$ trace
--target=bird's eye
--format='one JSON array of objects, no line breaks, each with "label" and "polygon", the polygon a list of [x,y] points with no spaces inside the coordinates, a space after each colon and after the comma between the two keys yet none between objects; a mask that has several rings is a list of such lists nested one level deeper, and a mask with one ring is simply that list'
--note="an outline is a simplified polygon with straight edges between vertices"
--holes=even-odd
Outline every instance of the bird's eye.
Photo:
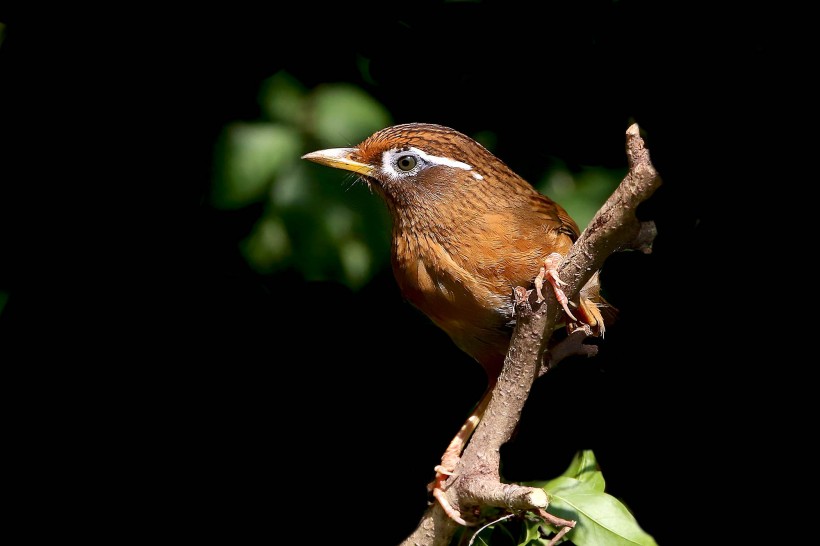
[{"label": "bird's eye", "polygon": [[396,164],[400,170],[407,172],[412,170],[417,164],[417,160],[414,156],[410,155],[406,155],[399,157]]}]

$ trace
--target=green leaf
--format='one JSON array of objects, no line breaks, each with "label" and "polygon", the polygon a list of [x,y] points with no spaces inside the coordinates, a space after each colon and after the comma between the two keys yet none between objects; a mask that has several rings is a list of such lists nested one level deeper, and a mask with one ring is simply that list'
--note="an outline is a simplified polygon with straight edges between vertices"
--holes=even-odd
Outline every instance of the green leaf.
[{"label": "green leaf", "polygon": [[597,461],[592,450],[584,450],[577,452],[569,466],[562,476],[577,479],[578,481],[588,483],[594,490],[602,492],[605,490],[605,481],[602,473],[600,472]]},{"label": "green leaf", "polygon": [[551,527],[547,525],[539,518],[536,520],[527,519],[525,523],[523,536],[519,542],[518,541],[519,546],[544,546],[548,544],[548,540],[544,540],[541,536],[540,527],[544,526],[548,528]]},{"label": "green leaf", "polygon": [[224,208],[236,208],[258,200],[264,196],[275,175],[285,167],[299,161],[301,142],[301,138],[297,131],[285,126],[269,123],[251,123],[241,122],[229,125],[223,135],[220,173],[214,187],[213,199],[215,204]]},{"label": "green leaf", "polygon": [[594,488],[595,482],[585,482],[569,477],[563,476],[550,481],[544,488],[550,497],[549,511],[559,517],[577,521],[577,526],[566,535],[578,546],[657,546],[653,537],[641,529],[633,515],[629,511],[618,499]]},{"label": "green leaf", "polygon": [[362,287],[371,277],[373,262],[370,250],[363,242],[355,239],[351,239],[344,242],[340,247],[339,254],[342,266],[349,286],[356,288]]},{"label": "green leaf", "polygon": [[392,124],[391,117],[385,107],[360,88],[347,84],[327,84],[317,88],[314,93],[314,101],[315,136],[327,147],[343,147],[356,144],[373,133]]},{"label": "green leaf", "polygon": [[588,225],[596,212],[622,180],[626,171],[622,169],[608,169],[596,167],[584,167],[574,172],[569,170],[560,161],[556,160],[559,165],[549,171],[536,186],[538,190],[560,203],[577,223],[582,230]]},{"label": "green leaf", "polygon": [[252,232],[248,238],[242,242],[241,247],[243,253],[248,261],[258,272],[272,272],[277,266],[281,266],[290,255],[291,251],[291,242],[285,225],[281,218],[273,215],[266,215],[255,225]]},{"label": "green leaf", "polygon": [[[561,475],[561,477],[568,477],[590,485],[596,491],[604,491],[605,487],[605,481],[602,473],[600,472],[597,461],[592,450],[583,450],[576,453],[568,468]],[[523,484],[532,487],[542,488],[548,491],[551,489],[552,485],[555,480],[549,481],[541,481],[527,482]]]},{"label": "green leaf", "polygon": [[307,91],[302,84],[285,71],[280,71],[264,81],[259,94],[259,101],[265,114],[273,121],[284,121],[300,127],[304,121],[306,111],[305,104]]}]

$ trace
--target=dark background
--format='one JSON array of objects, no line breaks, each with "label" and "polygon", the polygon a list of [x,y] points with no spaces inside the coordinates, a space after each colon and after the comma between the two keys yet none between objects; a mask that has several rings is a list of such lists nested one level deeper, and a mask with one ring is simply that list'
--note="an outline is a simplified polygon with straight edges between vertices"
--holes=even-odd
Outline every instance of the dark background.
[{"label": "dark background", "polygon": [[[0,349],[22,437],[20,452],[58,509],[72,507],[77,493],[92,494],[86,512],[70,519],[70,529],[98,528],[97,509],[121,532],[152,534],[159,523],[175,523],[174,535],[232,541],[291,532],[311,541],[347,537],[373,544],[397,543],[413,529],[426,504],[426,485],[442,451],[484,389],[483,372],[401,299],[388,270],[358,293],[331,283],[306,283],[296,271],[266,276],[251,271],[236,248],[260,211],[219,212],[208,205],[214,142],[226,122],[256,117],[259,84],[282,68],[307,85],[345,80],[361,86],[388,107],[397,122],[436,121],[468,133],[488,129],[499,135],[496,153],[510,165],[538,165],[531,157],[554,155],[573,165],[625,166],[623,131],[638,121],[665,185],[640,210],[659,230],[653,254],[622,253],[609,258],[602,279],[622,317],[608,332],[598,358],[566,364],[536,384],[514,441],[505,448],[503,473],[508,480],[548,479],[562,472],[577,449],[592,448],[600,461],[609,492],[623,500],[659,544],[676,543],[694,492],[725,447],[727,419],[717,410],[738,365],[710,350],[704,314],[715,298],[701,267],[735,239],[716,225],[721,202],[738,190],[744,156],[757,154],[750,131],[763,118],[775,57],[758,13],[734,13],[731,20],[711,12],[639,2],[584,2],[551,5],[423,2],[411,6],[350,4],[182,13],[53,13],[41,18],[5,13],[6,37],[0,48],[3,177],[0,288],[10,296],[0,318]],[[364,81],[356,63],[368,58],[373,82]]]}]

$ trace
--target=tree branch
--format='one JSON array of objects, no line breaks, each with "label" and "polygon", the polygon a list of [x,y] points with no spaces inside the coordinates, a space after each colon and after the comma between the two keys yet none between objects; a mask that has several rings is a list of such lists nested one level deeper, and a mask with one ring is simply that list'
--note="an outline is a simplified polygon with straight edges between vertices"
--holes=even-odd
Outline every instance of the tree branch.
[{"label": "tree branch", "polygon": [[[502,372],[494,389],[492,398],[482,419],[463,453],[455,472],[445,483],[446,496],[453,507],[460,507],[462,514],[478,513],[481,507],[504,507],[514,510],[530,510],[538,514],[548,507],[547,495],[540,489],[500,483],[500,447],[510,439],[517,424],[533,383],[538,376],[550,338],[561,311],[552,291],[545,291],[545,301],[537,305],[528,291],[518,288],[516,292],[516,325]],[[638,205],[649,198],[661,184],[661,179],[652,164],[636,123],[626,130],[626,149],[629,171],[618,187],[598,212],[576,242],[559,268],[560,278],[567,283],[563,288],[568,298],[577,303],[580,290],[611,254],[621,250],[634,249],[649,253],[656,232],[654,222],[640,222],[634,214]],[[402,542],[402,546],[447,546],[459,526],[443,512],[438,503],[433,503],[425,512],[416,530]],[[559,354],[557,345],[549,363],[555,362],[573,350],[582,351],[576,337]]]}]

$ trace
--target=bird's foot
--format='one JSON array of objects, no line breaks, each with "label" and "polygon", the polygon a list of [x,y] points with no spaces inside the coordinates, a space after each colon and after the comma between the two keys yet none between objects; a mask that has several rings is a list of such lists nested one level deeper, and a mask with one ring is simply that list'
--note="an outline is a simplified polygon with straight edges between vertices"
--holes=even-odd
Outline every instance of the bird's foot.
[{"label": "bird's foot", "polygon": [[568,305],[568,299],[560,286],[567,284],[559,278],[557,269],[564,257],[557,253],[552,253],[545,258],[544,263],[540,268],[538,274],[535,278],[534,282],[537,294],[537,302],[540,303],[544,301],[542,290],[545,278],[552,286],[557,300],[562,307],[567,316],[574,321],[578,320],[571,312]]},{"label": "bird's foot", "polygon": [[490,385],[479,403],[448,446],[443,455],[440,464],[434,468],[436,474],[434,480],[428,485],[428,489],[447,515],[461,525],[466,526],[474,525],[466,521],[459,510],[453,507],[447,499],[445,493],[445,482],[452,476],[456,476],[455,471],[467,442],[476,428],[491,398],[493,384]]},{"label": "bird's foot", "polygon": [[460,455],[466,441],[465,435],[468,437],[472,430],[467,431],[464,427],[475,428],[469,426],[473,424],[469,419],[462,429],[450,444],[442,457],[441,464],[437,465],[434,469],[436,473],[434,480],[428,485],[428,489],[447,515],[452,519],[461,525],[468,526],[469,524],[462,517],[460,511],[454,508],[447,499],[444,490],[444,484],[449,477],[455,475],[454,471],[460,459]]},{"label": "bird's foot", "polygon": [[444,490],[444,483],[450,476],[455,475],[453,470],[446,468],[442,465],[435,466],[436,474],[434,481],[429,484],[428,488],[445,513],[453,520],[461,525],[466,526],[470,525],[461,515],[460,511],[454,508],[447,499]]}]

